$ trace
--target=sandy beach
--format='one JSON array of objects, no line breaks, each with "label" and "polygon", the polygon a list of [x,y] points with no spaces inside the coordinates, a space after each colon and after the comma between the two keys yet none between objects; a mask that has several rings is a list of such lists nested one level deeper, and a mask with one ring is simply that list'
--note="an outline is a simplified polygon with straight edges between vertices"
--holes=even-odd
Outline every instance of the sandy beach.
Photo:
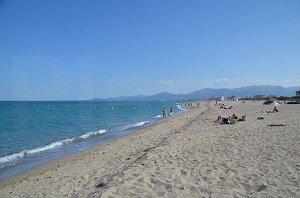
[{"label": "sandy beach", "polygon": [[[55,160],[25,173],[0,181],[0,197],[300,197],[300,105],[278,105],[279,113],[266,113],[275,107],[271,105],[262,105],[262,102],[253,102],[247,101],[246,103],[238,102],[223,102],[228,106],[233,106],[233,109],[223,109],[213,104],[201,103],[200,108],[193,108],[177,117],[170,117],[151,126],[114,141],[93,148],[83,152]],[[230,125],[214,123],[218,115],[227,116],[234,114],[241,116],[247,114],[247,121]],[[258,120],[261,115],[264,119]]]}]

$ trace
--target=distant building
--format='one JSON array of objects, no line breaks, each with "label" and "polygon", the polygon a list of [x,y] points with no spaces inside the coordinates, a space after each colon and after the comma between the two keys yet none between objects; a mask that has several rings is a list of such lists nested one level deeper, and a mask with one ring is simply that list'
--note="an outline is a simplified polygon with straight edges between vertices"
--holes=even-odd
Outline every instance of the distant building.
[{"label": "distant building", "polygon": [[298,91],[296,91],[296,96],[300,96],[300,90]]},{"label": "distant building", "polygon": [[[214,101],[224,101],[224,100],[222,100],[222,97],[217,97],[217,96],[214,96],[209,99]],[[224,98],[223,99],[224,99]]]},{"label": "distant building", "polygon": [[227,99],[231,101],[238,101],[238,98],[234,96],[229,97]]}]

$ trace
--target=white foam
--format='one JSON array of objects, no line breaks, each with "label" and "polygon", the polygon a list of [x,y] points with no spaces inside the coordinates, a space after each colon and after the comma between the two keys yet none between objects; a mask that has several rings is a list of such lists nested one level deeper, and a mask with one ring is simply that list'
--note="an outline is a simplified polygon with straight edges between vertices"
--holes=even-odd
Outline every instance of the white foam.
[{"label": "white foam", "polygon": [[51,143],[45,146],[35,148],[28,150],[28,149],[21,151],[23,152],[16,153],[6,156],[0,158],[0,165],[6,163],[13,161],[15,161],[19,159],[26,158],[27,156],[42,152],[56,148],[66,144],[70,144],[70,143],[85,139],[101,134],[106,132],[106,130],[101,130],[97,131],[89,132],[80,136],[69,139],[66,139],[64,140]]},{"label": "white foam", "polygon": [[[32,149],[31,150],[27,150],[25,151],[27,155],[33,154],[42,152],[47,150],[51,150],[52,149],[60,146],[64,144],[64,141],[57,141],[45,146]],[[24,156],[25,158],[26,156],[26,155]]]},{"label": "white foam", "polygon": [[10,162],[8,161],[13,161],[21,158],[24,157],[26,151],[21,151],[23,152],[17,153],[10,155],[0,158],[0,164]]},{"label": "white foam", "polygon": [[163,115],[158,115],[153,118],[161,118],[162,116]]},{"label": "white foam", "polygon": [[86,139],[90,137],[96,136],[106,132],[106,130],[98,130],[100,131],[90,132],[83,135],[79,136],[80,139]]},{"label": "white foam", "polygon": [[144,122],[140,122],[133,124],[129,125],[125,125],[128,126],[130,128],[135,127],[139,127],[144,125],[148,123],[150,121],[142,121]]},{"label": "white foam", "polygon": [[177,104],[176,107],[181,111],[186,111],[188,110],[182,107],[180,106],[182,105]]},{"label": "white foam", "polygon": [[150,122],[148,121],[143,121],[141,122],[137,122],[137,123],[125,125],[118,128],[116,129],[119,130],[127,130],[133,128],[140,127]]}]

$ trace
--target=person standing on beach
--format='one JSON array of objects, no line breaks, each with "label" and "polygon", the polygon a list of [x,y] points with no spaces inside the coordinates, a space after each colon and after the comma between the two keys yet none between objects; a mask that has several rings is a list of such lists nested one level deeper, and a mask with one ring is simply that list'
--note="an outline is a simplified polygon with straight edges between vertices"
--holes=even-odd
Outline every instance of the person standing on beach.
[{"label": "person standing on beach", "polygon": [[172,116],[173,112],[173,110],[171,106],[169,113],[170,116]]},{"label": "person standing on beach", "polygon": [[163,111],[163,118],[166,118],[166,108],[164,108]]}]

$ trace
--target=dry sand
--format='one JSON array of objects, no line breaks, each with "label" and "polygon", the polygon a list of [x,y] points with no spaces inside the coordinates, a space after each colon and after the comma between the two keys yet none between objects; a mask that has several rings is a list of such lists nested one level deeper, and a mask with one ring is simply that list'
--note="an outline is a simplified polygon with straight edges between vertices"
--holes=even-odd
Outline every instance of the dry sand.
[{"label": "dry sand", "polygon": [[[268,114],[260,111],[272,110],[273,106],[250,102],[225,102],[225,104],[234,105],[233,109],[227,110],[221,109],[213,104],[207,105],[201,103],[201,108],[195,108],[179,116],[168,118],[154,125],[127,136],[106,144],[98,146],[87,151],[53,161],[26,173],[5,180],[0,183],[0,197],[140,197],[294,197],[300,197],[300,105],[282,105],[278,107],[281,112]],[[221,125],[213,122],[219,114],[226,116],[234,114],[241,116],[247,114],[248,121],[238,123],[234,125]],[[263,116],[265,120],[257,120],[258,116]]]}]

